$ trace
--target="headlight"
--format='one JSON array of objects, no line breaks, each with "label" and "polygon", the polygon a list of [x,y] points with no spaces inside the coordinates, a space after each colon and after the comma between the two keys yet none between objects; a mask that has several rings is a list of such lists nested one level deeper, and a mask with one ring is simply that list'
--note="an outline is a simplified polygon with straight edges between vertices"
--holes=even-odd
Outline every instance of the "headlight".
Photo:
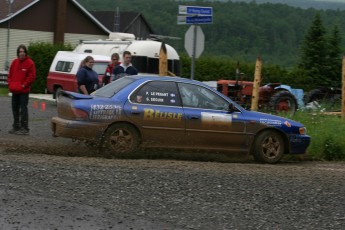
[{"label": "headlight", "polygon": [[299,127],[299,132],[301,135],[305,135],[307,132],[307,131],[306,127],[301,127],[300,129]]}]

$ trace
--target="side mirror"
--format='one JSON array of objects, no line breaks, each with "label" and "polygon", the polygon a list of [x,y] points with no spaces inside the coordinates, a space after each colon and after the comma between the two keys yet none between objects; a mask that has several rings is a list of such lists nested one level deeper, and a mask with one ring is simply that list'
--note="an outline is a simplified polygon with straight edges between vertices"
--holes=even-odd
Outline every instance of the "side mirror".
[{"label": "side mirror", "polygon": [[234,113],[232,112],[237,111],[237,108],[231,103],[229,103],[228,111],[231,113]]}]

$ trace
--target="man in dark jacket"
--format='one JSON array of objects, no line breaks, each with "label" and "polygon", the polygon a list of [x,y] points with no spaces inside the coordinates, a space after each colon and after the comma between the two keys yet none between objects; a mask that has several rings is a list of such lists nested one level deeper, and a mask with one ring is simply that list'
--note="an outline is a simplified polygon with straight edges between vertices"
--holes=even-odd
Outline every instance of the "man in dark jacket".
[{"label": "man in dark jacket", "polygon": [[137,75],[138,73],[137,69],[133,66],[132,67],[131,61],[132,57],[130,52],[128,51],[124,51],[123,56],[123,61],[121,64],[114,68],[113,75],[114,73],[114,79],[111,80],[115,80],[124,76],[131,75]]},{"label": "man in dark jacket", "polygon": [[28,104],[30,88],[32,84],[36,78],[36,70],[34,62],[29,58],[26,46],[20,44],[17,49],[17,58],[12,61],[9,71],[8,78],[8,86],[9,90],[12,94],[12,109],[14,120],[12,127],[12,129],[8,132],[12,134],[27,135],[29,134],[28,119]]}]

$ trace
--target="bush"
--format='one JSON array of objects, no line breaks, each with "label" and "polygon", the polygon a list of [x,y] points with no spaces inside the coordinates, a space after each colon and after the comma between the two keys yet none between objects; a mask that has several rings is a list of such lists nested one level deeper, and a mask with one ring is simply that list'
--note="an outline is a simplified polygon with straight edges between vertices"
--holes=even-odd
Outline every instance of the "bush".
[{"label": "bush", "polygon": [[38,42],[34,43],[30,43],[28,50],[29,55],[34,62],[35,62],[36,70],[36,79],[34,83],[31,88],[31,92],[34,93],[44,93],[46,88],[46,80],[49,70],[51,64],[55,56],[58,51],[62,51],[64,50],[69,51],[73,49],[71,45],[67,44],[66,45],[64,44],[54,45],[50,43],[42,42]]},{"label": "bush", "polygon": [[[251,62],[238,62],[235,60],[228,57],[203,56],[195,60],[195,75],[194,79],[200,81],[216,81],[222,79],[236,79],[236,69],[238,68],[243,75],[241,75],[239,80],[252,81],[254,80],[254,75],[256,59]],[[263,83],[281,82],[282,83],[287,84],[288,80],[288,71],[285,69],[276,65],[267,64],[263,63],[262,70]],[[180,56],[182,72],[181,76],[186,78],[190,78],[191,74],[191,58],[187,56]]]}]

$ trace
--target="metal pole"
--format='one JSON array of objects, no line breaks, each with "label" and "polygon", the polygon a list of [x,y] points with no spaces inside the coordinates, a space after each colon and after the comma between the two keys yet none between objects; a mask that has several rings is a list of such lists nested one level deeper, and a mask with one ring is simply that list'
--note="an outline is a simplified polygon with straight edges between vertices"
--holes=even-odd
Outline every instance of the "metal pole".
[{"label": "metal pole", "polygon": [[[4,70],[8,70],[9,68],[9,56],[10,40],[10,21],[11,19],[8,20],[7,35],[7,41],[6,56],[6,60],[4,68]],[[8,18],[9,17],[11,17],[11,6],[13,2],[13,0],[8,0],[9,8]]]},{"label": "metal pole", "polygon": [[195,25],[193,25],[194,29],[193,27],[194,31],[193,40],[193,49],[192,60],[191,73],[191,77],[192,81],[194,79],[195,69],[195,62],[196,50],[197,34],[197,26]]}]

